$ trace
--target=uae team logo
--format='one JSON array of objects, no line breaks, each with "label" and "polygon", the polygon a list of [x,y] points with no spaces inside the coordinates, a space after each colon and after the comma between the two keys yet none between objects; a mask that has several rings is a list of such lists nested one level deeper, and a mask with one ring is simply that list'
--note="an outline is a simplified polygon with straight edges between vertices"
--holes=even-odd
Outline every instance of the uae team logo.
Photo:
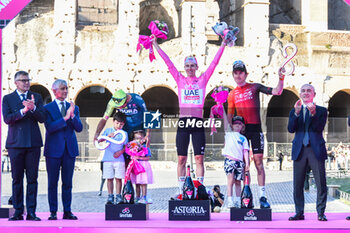
[{"label": "uae team logo", "polygon": [[160,119],[161,113],[160,114],[158,109],[156,112],[144,112],[144,128],[147,129],[160,129],[161,127],[161,117]]}]

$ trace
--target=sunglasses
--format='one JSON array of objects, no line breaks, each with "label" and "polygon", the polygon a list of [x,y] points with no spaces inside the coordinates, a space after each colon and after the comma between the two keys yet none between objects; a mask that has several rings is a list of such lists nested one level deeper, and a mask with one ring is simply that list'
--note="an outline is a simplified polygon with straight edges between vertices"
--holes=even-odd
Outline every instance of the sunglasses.
[{"label": "sunglasses", "polygon": [[126,97],[122,98],[118,98],[112,97],[113,100],[118,104],[119,104],[124,101]]}]

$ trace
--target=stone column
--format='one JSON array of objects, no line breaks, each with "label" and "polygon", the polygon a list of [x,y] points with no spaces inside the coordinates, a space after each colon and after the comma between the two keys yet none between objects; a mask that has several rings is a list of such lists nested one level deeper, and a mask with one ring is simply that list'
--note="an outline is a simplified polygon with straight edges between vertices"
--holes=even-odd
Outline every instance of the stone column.
[{"label": "stone column", "polygon": [[302,21],[302,25],[306,26],[306,29],[312,31],[324,31],[328,29],[328,0],[309,0],[305,1],[305,0],[300,2],[302,2],[302,18],[301,16]]},{"label": "stone column", "polygon": [[195,54],[200,68],[204,68],[205,55],[207,39],[205,35],[206,18],[206,14],[205,1],[203,0],[195,0],[197,1],[186,0],[182,6],[182,17],[181,21],[182,25],[181,27],[182,31],[182,45],[184,56],[191,54]]},{"label": "stone column", "polygon": [[54,25],[52,34],[53,38],[53,45],[55,46],[51,47],[52,59],[52,64],[59,65],[65,65],[71,64],[75,62],[75,43],[76,31],[77,5],[76,0],[55,0],[54,7]]},{"label": "stone column", "polygon": [[[116,30],[117,36],[116,34],[117,51],[116,55],[119,59],[117,70],[118,74],[118,78],[122,83],[118,83],[119,87],[126,87],[125,91],[130,92],[134,92],[135,90],[134,78],[136,75],[136,68],[138,61],[138,57],[136,52],[136,48],[138,40],[139,32],[139,26],[140,0],[130,0],[126,1],[119,1],[118,18],[118,30]],[[131,81],[133,84],[129,85]]]}]

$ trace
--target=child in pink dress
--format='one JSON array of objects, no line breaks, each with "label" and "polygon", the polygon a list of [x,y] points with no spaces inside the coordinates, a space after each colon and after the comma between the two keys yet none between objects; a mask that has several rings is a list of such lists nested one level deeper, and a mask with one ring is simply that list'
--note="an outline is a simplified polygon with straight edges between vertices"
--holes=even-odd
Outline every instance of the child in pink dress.
[{"label": "child in pink dress", "polygon": [[[149,163],[150,156],[151,158],[151,153],[149,148],[147,148],[149,153],[144,156],[135,156],[132,158],[136,158],[140,164],[144,167],[145,171],[145,172],[135,175],[131,172],[131,177],[132,183],[136,184],[136,203],[139,203],[150,204],[153,202],[151,198],[147,194],[147,185],[149,184],[153,184],[153,174],[150,162]],[[136,140],[143,144],[144,144],[145,140],[146,133],[142,130],[137,130],[139,131],[134,131],[132,136],[132,140]]]}]

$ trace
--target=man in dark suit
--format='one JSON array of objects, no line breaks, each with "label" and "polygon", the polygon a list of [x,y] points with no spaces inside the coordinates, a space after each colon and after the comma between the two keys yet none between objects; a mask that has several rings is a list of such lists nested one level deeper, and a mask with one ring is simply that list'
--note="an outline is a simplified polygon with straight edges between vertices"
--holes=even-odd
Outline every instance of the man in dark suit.
[{"label": "man in dark suit", "polygon": [[305,84],[301,88],[300,95],[301,100],[297,101],[289,116],[288,129],[289,133],[295,133],[295,137],[293,141],[292,149],[293,173],[294,198],[296,214],[288,219],[291,221],[298,220],[304,220],[304,194],[303,189],[307,167],[310,166],[313,173],[317,189],[317,200],[316,207],[319,221],[328,221],[324,214],[327,200],[327,192],[325,166],[325,161],[327,158],[327,153],[325,145],[325,141],[322,134],[327,120],[327,109],[323,107],[314,104],[313,100],[316,94],[313,86],[309,84]]},{"label": "man in dark suit", "polygon": [[48,219],[51,220],[57,220],[57,211],[58,207],[57,194],[57,190],[59,175],[61,169],[62,187],[62,198],[64,214],[63,215],[63,219],[75,220],[79,219],[71,212],[72,188],[72,183],[75,163],[75,159],[79,154],[77,140],[75,132],[81,132],[83,128],[79,115],[79,108],[72,102],[67,102],[66,100],[68,92],[68,89],[66,81],[58,79],[52,84],[52,89],[56,99],[50,103],[44,106],[46,110],[46,119],[45,123],[46,131],[46,138],[44,150],[44,155],[46,158],[46,163],[48,178],[48,198],[50,210],[51,213]]},{"label": "man in dark suit", "polygon": [[[350,126],[350,115],[348,118],[348,126]],[[350,220],[350,216],[349,216],[345,218],[347,219],[345,220]]]},{"label": "man in dark suit", "polygon": [[15,209],[14,215],[8,219],[10,221],[23,220],[24,205],[23,202],[23,186],[24,170],[26,174],[27,184],[26,194],[27,220],[41,221],[35,214],[38,182],[37,183],[40,154],[40,150],[43,144],[38,122],[42,123],[45,119],[45,111],[43,105],[42,97],[38,94],[30,91],[30,81],[28,73],[24,71],[20,71],[16,73],[14,78],[17,89],[13,92],[3,97],[2,110],[4,121],[8,126],[8,133],[6,142],[6,146],[10,158],[12,177],[12,189],[13,205]]}]

